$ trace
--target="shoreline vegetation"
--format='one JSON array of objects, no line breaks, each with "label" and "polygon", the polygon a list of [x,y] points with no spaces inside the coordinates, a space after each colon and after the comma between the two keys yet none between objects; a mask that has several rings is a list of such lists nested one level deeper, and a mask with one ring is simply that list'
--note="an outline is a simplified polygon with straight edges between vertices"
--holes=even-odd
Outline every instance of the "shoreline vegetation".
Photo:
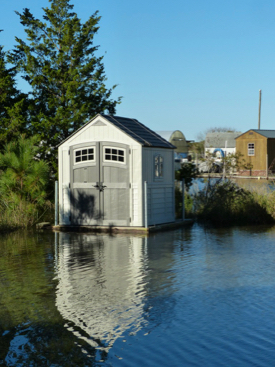
[{"label": "shoreline vegetation", "polygon": [[[230,179],[208,179],[203,180],[202,188],[195,190],[190,190],[191,185],[186,185],[185,196],[185,217],[195,219],[193,220],[204,225],[220,226],[220,227],[240,225],[250,225],[275,224],[275,191],[267,185],[258,186],[250,184],[242,185]],[[9,199],[14,201],[12,206],[1,206],[0,221],[0,233],[11,232],[18,229],[31,228],[39,222],[45,220],[53,222],[53,203],[44,199],[43,202],[44,206],[37,202],[29,203],[23,199],[17,205],[18,195]],[[180,188],[176,185],[175,191],[176,215],[177,219],[181,218],[182,212],[182,193]]]},{"label": "shoreline vegetation", "polygon": [[[245,184],[232,178],[215,177],[199,178],[192,164],[187,164],[175,173],[175,179],[177,183],[175,187],[175,209],[176,219],[182,218],[182,193],[180,184],[184,178],[185,188],[185,219],[190,218],[205,225],[221,226],[275,224],[275,190],[270,183],[259,185],[247,179]],[[4,153],[0,155],[0,233],[9,232],[19,229],[32,228],[40,222],[54,222],[54,216],[53,179],[50,174],[49,163],[39,158],[39,141],[38,137],[27,138],[22,134],[19,139],[5,145]],[[196,190],[196,182],[200,184]]]},{"label": "shoreline vegetation", "polygon": [[[231,179],[209,179],[205,179],[203,188],[192,194],[188,191],[185,192],[185,212],[187,218],[192,218],[198,222],[206,225],[221,226],[248,225],[275,224],[275,191],[266,185],[258,188],[256,185],[240,184]],[[181,192],[176,192],[176,211],[178,217],[181,212]]]}]

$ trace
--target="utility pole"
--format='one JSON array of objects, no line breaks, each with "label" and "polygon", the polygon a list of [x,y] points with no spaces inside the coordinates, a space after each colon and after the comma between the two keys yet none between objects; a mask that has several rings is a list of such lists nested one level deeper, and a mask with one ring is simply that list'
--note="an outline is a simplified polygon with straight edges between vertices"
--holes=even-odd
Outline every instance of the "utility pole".
[{"label": "utility pole", "polygon": [[261,90],[259,90],[259,105],[258,120],[258,129],[260,129],[261,111]]}]

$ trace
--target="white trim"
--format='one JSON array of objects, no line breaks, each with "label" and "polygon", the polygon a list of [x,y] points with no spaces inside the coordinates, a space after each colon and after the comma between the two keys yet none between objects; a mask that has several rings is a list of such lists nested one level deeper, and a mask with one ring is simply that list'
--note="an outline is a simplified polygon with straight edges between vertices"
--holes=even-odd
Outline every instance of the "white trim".
[{"label": "white trim", "polygon": [[[88,162],[95,162],[96,160],[96,150],[94,145],[92,146],[82,147],[76,148],[73,150],[74,158],[74,165],[78,164],[82,164]],[[83,156],[82,150],[87,150],[87,154],[85,154],[87,157],[87,159],[89,155],[93,155],[93,159],[81,160],[77,162],[76,159],[77,158],[76,154],[77,152],[81,152],[82,153],[78,156],[81,157]],[[92,148],[93,152],[89,154],[88,151],[90,148],[91,150]]]},{"label": "white trim", "polygon": [[[248,148],[247,153],[248,151],[248,156],[255,156],[255,143],[248,143],[247,146],[247,150]],[[252,146],[253,144],[253,148],[248,146]]]},{"label": "white trim", "polygon": [[[164,158],[162,154],[158,153],[153,155],[153,166],[154,176],[153,174],[154,180],[159,181],[164,179]],[[160,160],[157,162],[157,173],[156,170],[156,158],[157,158],[161,159],[161,163]]]},{"label": "white trim", "polygon": [[[103,162],[106,162],[111,163],[109,162],[121,164],[125,165],[126,163],[126,149],[116,146],[108,146],[104,145],[103,154]],[[106,159],[105,156],[107,155],[113,155],[119,157],[119,156],[123,157],[123,161],[116,160],[110,159]],[[118,152],[116,153],[111,153],[113,152],[108,153],[107,154],[106,149],[116,150]],[[118,151],[123,151],[123,155],[119,155]]]}]

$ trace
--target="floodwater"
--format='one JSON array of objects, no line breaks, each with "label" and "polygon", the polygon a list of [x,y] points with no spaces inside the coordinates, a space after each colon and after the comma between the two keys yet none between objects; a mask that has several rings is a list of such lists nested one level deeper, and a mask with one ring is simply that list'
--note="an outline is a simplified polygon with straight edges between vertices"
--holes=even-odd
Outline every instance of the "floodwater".
[{"label": "floodwater", "polygon": [[275,359],[275,227],[257,227],[206,229],[197,225],[192,227],[140,237],[41,232],[26,233],[20,232],[0,237],[0,366],[78,366],[125,366],[129,367],[154,366],[273,366]]}]

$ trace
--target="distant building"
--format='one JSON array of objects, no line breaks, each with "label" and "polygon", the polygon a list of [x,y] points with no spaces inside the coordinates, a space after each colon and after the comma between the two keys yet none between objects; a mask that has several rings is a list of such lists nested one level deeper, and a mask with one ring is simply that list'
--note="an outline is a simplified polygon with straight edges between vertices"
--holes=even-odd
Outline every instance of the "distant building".
[{"label": "distant building", "polygon": [[205,154],[210,153],[217,156],[217,158],[221,158],[230,153],[230,154],[234,154],[236,150],[236,143],[235,139],[241,134],[243,133],[239,132],[209,132],[211,133],[207,133],[205,140]]},{"label": "distant building", "polygon": [[267,175],[269,170],[275,172],[275,130],[267,130],[251,129],[236,138],[236,152],[241,153],[247,165],[250,169],[245,170],[245,169],[240,172],[244,175],[257,175],[255,176]]},{"label": "distant building", "polygon": [[188,157],[188,144],[183,133],[179,130],[174,130],[176,131],[158,131],[156,132],[166,140],[175,146],[175,155],[174,153],[175,161],[175,169],[179,169],[181,167],[181,163],[186,162]]}]

